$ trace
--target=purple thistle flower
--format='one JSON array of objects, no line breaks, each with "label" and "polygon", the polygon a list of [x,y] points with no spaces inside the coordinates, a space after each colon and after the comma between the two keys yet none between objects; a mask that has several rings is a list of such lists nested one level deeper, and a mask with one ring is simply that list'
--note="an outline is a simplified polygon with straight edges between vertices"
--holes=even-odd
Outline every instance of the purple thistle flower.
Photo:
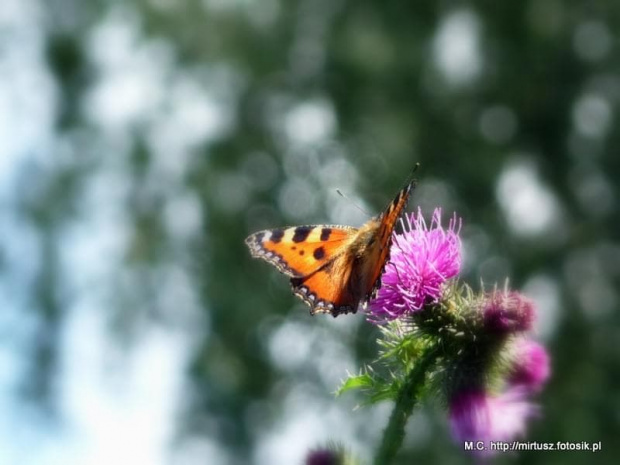
[{"label": "purple thistle flower", "polygon": [[496,291],[488,296],[484,302],[482,310],[485,329],[498,334],[504,334],[527,331],[531,329],[535,318],[535,312],[533,302],[518,292],[498,292]]},{"label": "purple thistle flower", "polygon": [[457,394],[450,403],[450,411],[449,416],[452,434],[456,441],[460,442],[469,441],[482,441],[488,450],[475,451],[482,455],[492,455],[494,451],[489,448],[490,441],[509,441],[524,435],[526,422],[538,413],[538,408],[528,400],[526,390],[513,386],[500,395],[494,396],[482,391],[471,391]]},{"label": "purple thistle flower", "polygon": [[[482,456],[492,455],[495,451],[491,449],[490,442],[499,441],[507,442],[525,434],[526,424],[529,419],[538,414],[538,408],[530,401],[530,396],[540,390],[550,375],[549,356],[543,346],[522,336],[501,347],[510,357],[499,356],[497,360],[512,360],[510,370],[504,378],[504,391],[498,394],[490,393],[483,387],[485,383],[483,374],[474,372],[474,379],[468,380],[466,386],[481,386],[475,389],[456,389],[449,403],[449,417],[453,437],[458,441],[482,441],[486,449],[474,451]],[[484,332],[496,335],[507,341],[509,335],[530,330],[535,317],[535,309],[533,303],[518,292],[503,291],[484,296],[483,303],[477,308],[481,311]],[[486,347],[478,346],[478,351],[487,356],[497,348],[492,344]],[[461,366],[457,368],[463,374],[471,373],[467,366]]]},{"label": "purple thistle flower", "polygon": [[461,265],[461,257],[459,232],[461,220],[455,216],[450,220],[447,230],[441,226],[441,208],[435,208],[429,227],[425,221],[420,210],[404,217],[404,234],[394,234],[389,261],[386,265],[380,288],[375,298],[370,301],[370,310],[373,321],[379,322],[398,318],[404,315],[421,310],[425,304],[438,300],[441,295],[442,286],[446,281],[459,273]]},{"label": "purple thistle flower", "polygon": [[318,449],[309,452],[305,460],[305,465],[337,465],[341,464],[342,460],[341,455],[337,452],[333,450],[327,449]]},{"label": "purple thistle flower", "polygon": [[540,344],[529,339],[522,339],[516,342],[515,353],[515,360],[509,380],[511,384],[521,386],[533,392],[540,391],[549,378],[551,370],[549,356],[545,348]]}]

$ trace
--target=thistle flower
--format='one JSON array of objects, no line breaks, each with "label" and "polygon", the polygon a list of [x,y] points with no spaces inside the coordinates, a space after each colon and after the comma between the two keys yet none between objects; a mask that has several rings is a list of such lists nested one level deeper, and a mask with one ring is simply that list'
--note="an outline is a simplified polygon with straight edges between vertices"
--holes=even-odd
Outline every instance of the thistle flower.
[{"label": "thistle flower", "polygon": [[341,455],[336,451],[328,449],[318,449],[309,452],[305,460],[305,465],[342,465],[342,459]]},{"label": "thistle flower", "polygon": [[326,446],[320,447],[309,451],[305,458],[304,465],[359,465],[358,459],[349,453],[345,447],[341,444],[333,442],[329,442]]},{"label": "thistle flower", "polygon": [[[464,358],[456,363],[454,372],[460,375],[453,378],[460,380],[462,386],[452,386],[454,393],[449,400],[449,418],[453,436],[458,441],[483,441],[486,450],[475,450],[482,455],[490,455],[494,452],[490,447],[490,441],[510,441],[525,434],[526,422],[538,413],[538,408],[530,401],[530,396],[541,389],[549,375],[549,359],[544,347],[524,337],[515,340],[511,336],[529,331],[535,318],[535,308],[531,301],[518,292],[502,291],[483,296],[482,303],[476,308],[481,315],[482,326],[478,329],[487,335],[493,335],[491,345],[478,345],[475,353],[477,359]],[[499,393],[491,392],[487,387],[489,375],[497,365],[506,364],[509,359],[511,366],[505,366],[503,378],[504,390]],[[471,368],[472,362],[474,366],[487,366],[482,372]],[[478,386],[474,390],[466,386]],[[488,360],[487,364],[478,361]]]},{"label": "thistle flower", "polygon": [[466,441],[483,442],[487,450],[475,451],[483,455],[489,455],[494,452],[489,447],[491,441],[509,441],[524,435],[527,420],[538,413],[538,408],[528,400],[526,391],[518,387],[511,387],[502,394],[495,396],[481,390],[470,391],[461,393],[454,397],[450,403],[449,416],[452,434],[456,440],[462,443]]},{"label": "thistle flower", "polygon": [[425,221],[420,210],[404,217],[404,234],[394,234],[390,260],[387,264],[382,279],[381,286],[375,298],[370,301],[371,319],[378,322],[394,319],[421,310],[424,305],[438,300],[441,296],[442,286],[446,281],[459,273],[461,265],[460,240],[458,235],[460,227],[460,219],[453,215],[446,230],[441,226],[441,209],[436,207],[429,227]]},{"label": "thistle flower", "polygon": [[522,386],[532,392],[539,392],[550,376],[550,362],[548,353],[542,345],[529,339],[519,339],[514,350],[515,354],[515,362],[512,368],[512,372],[509,380],[511,384]]},{"label": "thistle flower", "polygon": [[535,316],[533,302],[520,293],[507,291],[503,292],[496,291],[486,298],[482,310],[485,329],[496,334],[504,334],[527,331],[531,329]]},{"label": "thistle flower", "polygon": [[541,389],[550,376],[549,357],[543,346],[527,338],[525,334],[532,329],[536,314],[533,302],[518,292],[508,290],[477,294],[468,286],[447,282],[459,274],[461,263],[459,230],[461,221],[454,215],[445,229],[441,224],[441,209],[435,209],[430,224],[426,223],[419,210],[403,219],[404,233],[393,235],[390,259],[386,266],[378,293],[369,303],[370,321],[382,324],[380,342],[382,353],[378,360],[390,375],[386,377],[371,367],[359,375],[350,377],[338,392],[358,388],[369,392],[369,403],[389,398],[395,400],[395,405],[374,463],[391,463],[401,445],[407,419],[424,394],[432,390],[445,397],[452,434],[457,441],[483,442],[487,449],[475,451],[486,457],[494,453],[491,442],[507,442],[524,435],[528,421],[540,411],[530,397]]}]

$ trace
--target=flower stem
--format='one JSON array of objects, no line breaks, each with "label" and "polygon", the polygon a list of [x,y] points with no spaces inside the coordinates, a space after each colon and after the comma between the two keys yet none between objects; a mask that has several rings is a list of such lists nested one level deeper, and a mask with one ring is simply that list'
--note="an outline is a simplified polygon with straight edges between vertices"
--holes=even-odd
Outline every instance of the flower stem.
[{"label": "flower stem", "polygon": [[417,402],[420,391],[424,384],[426,374],[429,368],[434,362],[438,355],[438,352],[435,347],[429,347],[422,355],[418,361],[408,374],[397,396],[395,405],[386,428],[379,448],[375,456],[374,465],[389,465],[393,460],[401,446],[405,435],[405,427],[408,419],[411,415]]}]

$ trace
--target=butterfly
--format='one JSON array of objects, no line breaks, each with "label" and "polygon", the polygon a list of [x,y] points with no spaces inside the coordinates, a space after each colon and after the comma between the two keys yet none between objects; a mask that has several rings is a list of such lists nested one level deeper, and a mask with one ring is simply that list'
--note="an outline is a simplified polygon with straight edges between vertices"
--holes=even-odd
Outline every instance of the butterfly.
[{"label": "butterfly", "polygon": [[293,292],[309,305],[311,314],[328,313],[335,317],[343,313],[356,312],[360,304],[365,304],[378,290],[385,264],[389,257],[392,233],[413,189],[417,182],[412,179],[398,193],[381,214],[371,219],[359,228],[333,225],[320,225],[298,226],[265,230],[250,235],[245,241],[253,257],[264,259],[290,278]]}]

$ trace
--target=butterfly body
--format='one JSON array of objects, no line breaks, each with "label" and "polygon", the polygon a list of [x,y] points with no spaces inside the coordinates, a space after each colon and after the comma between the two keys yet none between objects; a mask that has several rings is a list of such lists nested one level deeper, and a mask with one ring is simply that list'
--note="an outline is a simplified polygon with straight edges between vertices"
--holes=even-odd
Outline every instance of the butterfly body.
[{"label": "butterfly body", "polygon": [[329,313],[336,316],[342,313],[356,312],[359,305],[366,302],[378,287],[385,263],[388,259],[392,232],[407,202],[410,192],[414,185],[413,181],[402,189],[381,215],[370,220],[358,229],[346,226],[326,225],[300,226],[260,231],[249,236],[246,241],[251,253],[255,257],[264,259],[276,267],[282,273],[290,277],[293,292],[309,305],[311,313]]}]

